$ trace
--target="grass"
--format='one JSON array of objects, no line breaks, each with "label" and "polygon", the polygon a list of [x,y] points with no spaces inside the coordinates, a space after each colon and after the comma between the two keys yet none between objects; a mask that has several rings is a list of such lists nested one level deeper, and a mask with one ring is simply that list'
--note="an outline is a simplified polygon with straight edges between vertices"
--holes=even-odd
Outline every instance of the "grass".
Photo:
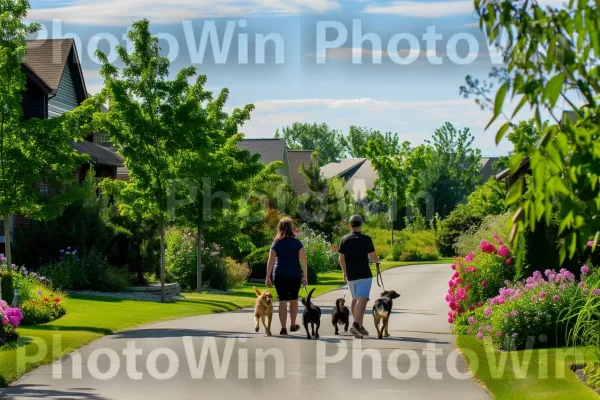
[{"label": "grass", "polygon": [[[584,363],[586,361],[596,360],[593,351],[585,349],[568,349],[564,348],[541,350],[526,350],[507,353],[495,351],[484,346],[475,338],[471,336],[459,336],[457,340],[458,346],[468,359],[476,379],[485,385],[496,400],[510,400],[514,399],[525,400],[598,400],[598,395],[581,382],[577,376],[570,370],[571,365]],[[504,371],[496,367],[504,365]],[[502,357],[506,357],[506,363],[502,362]],[[474,362],[473,356],[479,362]]]}]

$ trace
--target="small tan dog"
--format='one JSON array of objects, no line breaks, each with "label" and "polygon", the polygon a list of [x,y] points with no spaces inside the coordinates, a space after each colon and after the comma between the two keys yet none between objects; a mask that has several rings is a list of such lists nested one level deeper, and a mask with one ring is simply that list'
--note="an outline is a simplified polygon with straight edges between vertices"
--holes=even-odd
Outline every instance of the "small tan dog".
[{"label": "small tan dog", "polygon": [[273,297],[271,293],[267,291],[261,293],[255,286],[253,288],[257,296],[257,299],[255,305],[254,319],[255,325],[255,331],[259,333],[259,322],[262,321],[262,323],[265,328],[267,336],[271,336],[271,325],[273,313]]}]

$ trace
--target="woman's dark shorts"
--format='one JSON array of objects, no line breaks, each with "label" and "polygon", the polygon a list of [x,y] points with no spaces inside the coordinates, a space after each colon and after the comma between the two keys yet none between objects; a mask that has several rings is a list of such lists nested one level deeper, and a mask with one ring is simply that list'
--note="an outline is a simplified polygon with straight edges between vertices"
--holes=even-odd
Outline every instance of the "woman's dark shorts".
[{"label": "woman's dark shorts", "polygon": [[298,295],[301,285],[301,278],[287,277],[280,277],[276,276],[274,281],[274,285],[277,291],[279,301],[287,301],[298,300]]}]

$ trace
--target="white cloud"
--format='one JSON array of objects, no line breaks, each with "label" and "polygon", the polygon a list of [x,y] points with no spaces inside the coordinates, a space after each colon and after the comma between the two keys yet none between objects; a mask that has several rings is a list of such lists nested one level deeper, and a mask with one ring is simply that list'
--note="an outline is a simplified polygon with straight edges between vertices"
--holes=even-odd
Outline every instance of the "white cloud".
[{"label": "white cloud", "polygon": [[65,23],[84,25],[96,25],[115,26],[128,25],[143,17],[148,18],[151,22],[161,24],[169,24],[198,18],[241,17],[259,15],[290,15],[322,13],[338,9],[340,5],[338,0],[222,0],[217,3],[213,0],[74,0],[63,4],[56,2],[45,8],[33,8],[28,15],[29,20],[43,21],[57,19],[61,20]]},{"label": "white cloud", "polygon": [[388,110],[398,110],[405,111],[410,110],[439,109],[459,107],[473,104],[472,100],[464,99],[443,100],[429,101],[406,101],[402,102],[377,100],[369,98],[351,98],[347,99],[325,98],[309,98],[305,99],[294,99],[286,100],[282,99],[276,100],[263,100],[254,103],[257,110],[262,111],[277,110],[285,108],[323,107],[329,109],[360,108],[363,110],[367,109]]},{"label": "white cloud", "polygon": [[460,0],[435,2],[411,1],[394,1],[387,5],[368,5],[363,12],[373,14],[378,14],[397,15],[422,18],[436,18],[463,15],[471,15],[474,11],[473,0]]}]

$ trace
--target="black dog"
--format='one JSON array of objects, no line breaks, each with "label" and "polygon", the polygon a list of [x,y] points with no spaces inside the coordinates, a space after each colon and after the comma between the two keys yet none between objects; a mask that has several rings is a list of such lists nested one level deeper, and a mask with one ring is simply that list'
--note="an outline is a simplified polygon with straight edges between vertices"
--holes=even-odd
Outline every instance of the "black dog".
[{"label": "black dog", "polygon": [[[308,295],[307,299],[302,299],[302,303],[305,307],[303,315],[303,324],[305,328],[307,335],[307,339],[311,339],[311,334],[309,333],[308,324],[311,324],[312,331],[312,335],[317,339],[319,338],[319,333],[321,313],[321,309],[317,306],[311,303],[311,299],[313,292],[316,290],[313,288]],[[315,331],[315,324],[316,326],[316,334]]]},{"label": "black dog", "polygon": [[331,318],[335,331],[335,335],[339,335],[339,330],[338,325],[344,325],[344,331],[348,333],[349,325],[349,317],[350,313],[349,309],[345,305],[345,301],[342,297],[336,300],[336,305],[332,312]]},{"label": "black dog", "polygon": [[[373,308],[373,314],[375,325],[379,339],[381,339],[383,336],[388,337],[390,336],[388,330],[389,319],[391,315],[393,304],[393,300],[401,296],[398,293],[392,290],[388,291],[381,293],[382,297],[375,301]],[[382,325],[380,330],[379,325],[380,321],[382,321]]]}]

